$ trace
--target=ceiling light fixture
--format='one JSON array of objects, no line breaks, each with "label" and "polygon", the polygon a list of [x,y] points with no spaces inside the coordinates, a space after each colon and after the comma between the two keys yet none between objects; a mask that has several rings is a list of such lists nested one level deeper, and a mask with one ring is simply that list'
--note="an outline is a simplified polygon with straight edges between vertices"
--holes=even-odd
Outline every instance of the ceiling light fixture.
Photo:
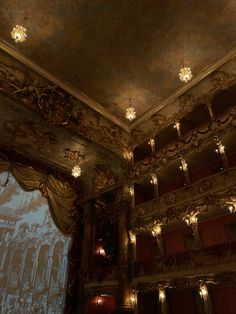
[{"label": "ceiling light fixture", "polygon": [[75,178],[79,178],[77,177],[81,176],[81,169],[79,165],[75,165],[72,169],[71,175]]},{"label": "ceiling light fixture", "polygon": [[16,25],[13,29],[11,33],[11,37],[14,39],[15,43],[24,43],[22,42],[26,41],[27,36],[26,31],[27,31],[26,28],[20,25]]},{"label": "ceiling light fixture", "polygon": [[183,82],[188,83],[192,78],[193,77],[190,67],[182,67],[180,70],[179,75],[179,79]]},{"label": "ceiling light fixture", "polygon": [[129,99],[129,106],[126,110],[126,114],[125,115],[126,119],[128,119],[130,121],[134,120],[136,118],[136,114],[135,110],[131,105],[131,99]]}]

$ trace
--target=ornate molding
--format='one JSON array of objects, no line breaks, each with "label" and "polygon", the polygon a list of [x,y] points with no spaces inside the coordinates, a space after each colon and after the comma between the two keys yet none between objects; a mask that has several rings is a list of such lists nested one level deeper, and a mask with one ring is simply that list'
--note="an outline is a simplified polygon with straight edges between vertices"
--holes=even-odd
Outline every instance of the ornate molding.
[{"label": "ornate molding", "polygon": [[[191,276],[199,275],[210,272],[210,273],[223,270],[234,270],[235,268],[235,259],[236,255],[235,242],[232,242],[227,245],[225,244],[216,246],[209,249],[199,249],[192,251],[187,251],[173,255],[165,257],[162,256],[158,258],[149,261],[141,262],[135,262],[133,266],[134,276],[136,282],[139,277],[143,278],[151,276],[156,276],[160,278],[167,278],[174,279],[184,275]],[[221,265],[224,265],[223,269]]]},{"label": "ornate molding", "polygon": [[[236,80],[236,75],[235,71],[229,72],[229,68],[225,69],[223,67],[212,73],[208,77],[198,84],[193,87],[186,93],[181,94],[176,100],[171,103],[167,104],[164,108],[153,115],[146,121],[139,125],[131,134],[132,138],[132,142],[137,146],[143,142],[155,137],[156,134],[170,125],[174,125],[175,121],[179,121],[187,114],[194,110],[197,106],[201,104],[210,105],[214,96],[220,91],[224,90],[235,84]],[[232,64],[235,64],[235,60],[231,60]],[[204,88],[204,94],[202,91]]]},{"label": "ornate molding", "polygon": [[6,52],[11,56],[25,65],[37,73],[41,76],[57,86],[66,92],[80,101],[84,103],[92,109],[98,112],[98,113],[126,131],[130,131],[128,125],[115,116],[111,113],[107,112],[102,106],[93,99],[81,92],[77,89],[73,87],[68,83],[62,80],[61,80],[34,61],[32,60],[22,53],[16,50],[4,42],[0,40],[0,48]]},{"label": "ornate molding", "polygon": [[100,284],[96,283],[89,283],[85,285],[85,294],[87,298],[90,297],[99,295],[103,294],[110,295],[116,295],[118,292],[118,281],[114,280],[112,281],[104,281],[104,282]]},{"label": "ornate molding", "polygon": [[196,85],[198,83],[204,79],[210,74],[215,71],[236,56],[236,47],[234,47],[228,51],[224,56],[222,56],[208,65],[208,66],[198,73],[189,83],[182,86],[171,93],[161,101],[154,106],[148,110],[133,122],[130,126],[130,130],[134,129],[139,125],[146,120],[150,119],[153,115],[160,111],[162,108],[171,103],[181,95],[185,93],[190,89]]},{"label": "ornate molding", "polygon": [[222,209],[226,203],[226,200],[232,195],[236,195],[236,168],[230,168],[216,175],[204,179],[175,192],[164,195],[151,201],[135,207],[131,212],[131,229],[142,228],[142,227],[151,223],[155,220],[159,220],[164,225],[178,223],[182,220],[183,216],[188,208],[190,207],[199,209],[199,218],[206,213],[216,210]]},{"label": "ornate molding", "polygon": [[226,271],[224,272],[220,272],[215,274],[197,275],[189,277],[182,277],[174,279],[169,279],[145,282],[137,282],[132,286],[141,293],[145,293],[151,291],[157,291],[160,285],[167,288],[180,289],[185,289],[194,288],[198,287],[200,282],[205,282],[207,285],[212,287],[217,286],[236,286],[236,271]]},{"label": "ornate molding", "polygon": [[161,168],[166,166],[171,160],[178,158],[182,155],[186,155],[187,153],[195,151],[198,152],[209,144],[209,140],[213,140],[216,135],[220,133],[222,135],[226,134],[230,132],[235,128],[236,118],[236,108],[232,108],[231,110],[222,116],[217,119],[210,125],[209,123],[202,126],[181,138],[181,139],[162,148],[163,149],[158,150],[147,158],[135,163],[130,172],[130,180],[132,181],[139,180],[152,172],[158,172]]},{"label": "ornate molding", "polygon": [[212,62],[205,68],[201,71],[187,84],[182,85],[182,86],[171,93],[161,101],[145,112],[131,124],[129,126],[111,113],[106,111],[106,109],[98,103],[77,89],[71,86],[67,83],[59,79],[54,75],[38,64],[20,52],[14,49],[3,41],[0,41],[0,48],[19,61],[52,83],[56,85],[77,99],[83,102],[88,106],[127,132],[131,132],[133,130],[139,125],[150,118],[157,112],[164,107],[172,102],[181,95],[187,92],[191,88],[213,72],[236,56],[236,47],[233,47],[222,56]]},{"label": "ornate molding", "polygon": [[27,69],[23,69],[17,64],[2,55],[0,62],[0,92],[14,99],[19,102],[24,106],[32,109],[38,112],[51,125],[62,126],[70,130],[74,133],[82,136],[119,154],[123,154],[124,149],[129,149],[130,145],[130,140],[126,132],[95,112],[80,101],[57,86],[53,85],[40,76],[35,77],[36,74]]}]

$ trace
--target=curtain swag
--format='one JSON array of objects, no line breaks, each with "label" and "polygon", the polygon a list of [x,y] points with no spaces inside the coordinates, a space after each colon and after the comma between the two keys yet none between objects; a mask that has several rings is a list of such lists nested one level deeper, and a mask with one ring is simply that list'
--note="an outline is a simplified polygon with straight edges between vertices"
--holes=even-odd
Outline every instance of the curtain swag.
[{"label": "curtain swag", "polygon": [[58,228],[65,234],[69,234],[73,232],[75,228],[75,220],[73,216],[74,201],[76,200],[77,194],[69,183],[62,181],[51,175],[46,175],[37,171],[33,167],[17,163],[13,163],[6,160],[0,157],[0,172],[6,171],[10,171],[14,176],[21,186],[27,191],[40,190],[47,199],[49,204],[50,211],[53,219]]}]

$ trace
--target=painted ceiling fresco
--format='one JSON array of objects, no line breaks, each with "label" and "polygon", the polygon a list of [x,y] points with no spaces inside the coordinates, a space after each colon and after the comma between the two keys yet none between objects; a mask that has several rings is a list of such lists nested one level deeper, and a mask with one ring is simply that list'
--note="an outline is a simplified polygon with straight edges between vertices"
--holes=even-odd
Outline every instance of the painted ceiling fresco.
[{"label": "painted ceiling fresco", "polygon": [[11,174],[7,172],[0,173],[0,313],[5,314],[9,313],[26,314],[39,313],[46,314],[58,314],[63,313],[63,309],[67,272],[67,255],[70,239],[69,237],[65,237],[56,227],[50,215],[47,200],[43,197],[39,191],[29,192],[25,192],[19,185]]},{"label": "painted ceiling fresco", "polygon": [[[12,0],[6,1],[0,0],[0,38],[10,45],[41,65],[62,80],[68,82],[72,87],[89,96],[92,105],[94,100],[106,110],[125,122],[124,113],[130,98],[139,116],[158,103],[169,94],[182,85],[178,78],[178,73],[183,61],[187,65],[191,67],[195,76],[212,62],[223,55],[236,44],[236,5],[234,0],[184,1],[167,0],[129,1],[106,0],[92,1],[63,1],[57,0],[48,2],[32,0],[16,2]],[[15,45],[10,36],[10,31],[15,24],[22,24],[28,29],[28,39],[23,45]]]}]

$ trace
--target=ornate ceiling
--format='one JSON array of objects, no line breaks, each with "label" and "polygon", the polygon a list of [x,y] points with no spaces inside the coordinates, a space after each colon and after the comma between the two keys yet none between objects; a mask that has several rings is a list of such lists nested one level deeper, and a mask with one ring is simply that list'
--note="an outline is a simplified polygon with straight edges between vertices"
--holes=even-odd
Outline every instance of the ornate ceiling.
[{"label": "ornate ceiling", "polygon": [[[16,5],[14,0],[0,1],[0,95],[1,125],[0,129],[1,147],[70,174],[77,155],[82,169],[81,182],[85,198],[115,186],[122,182],[128,171],[123,157],[125,152],[130,151],[143,142],[155,137],[157,133],[181,119],[199,104],[209,102],[217,92],[235,83],[236,75],[236,38],[236,6],[234,1],[197,1],[186,4],[186,1],[85,1],[51,1],[45,6],[41,1],[22,1]],[[24,25],[28,32],[27,42],[16,45],[10,36],[11,28],[17,24]],[[195,78],[187,84],[181,83],[178,78],[178,73],[182,63],[181,58],[192,70]],[[125,111],[129,103],[130,97],[139,117],[131,123],[125,121]],[[179,145],[176,150],[176,156],[187,147]],[[160,168],[161,162],[156,158],[156,166]],[[140,169],[139,174],[147,170]],[[146,165],[148,172],[151,166]]]},{"label": "ornate ceiling", "polygon": [[[179,69],[182,65],[181,59],[190,66],[195,78],[189,87],[219,65],[219,60],[225,56],[236,43],[235,35],[236,29],[236,6],[235,1],[178,1],[113,1],[108,0],[90,1],[85,0],[64,2],[57,0],[47,3],[36,1],[22,1],[16,4],[13,0],[1,1],[0,38],[12,48],[22,53],[29,58],[28,63],[32,60],[52,74],[51,78],[59,80],[62,85],[87,104],[117,124],[127,129],[124,113],[130,97],[139,117],[147,117],[168,101],[173,93],[180,92],[189,88],[178,80]],[[22,24],[28,29],[28,39],[24,44],[16,45],[9,36],[11,29],[16,24]],[[133,126],[142,120],[138,119]]]}]

